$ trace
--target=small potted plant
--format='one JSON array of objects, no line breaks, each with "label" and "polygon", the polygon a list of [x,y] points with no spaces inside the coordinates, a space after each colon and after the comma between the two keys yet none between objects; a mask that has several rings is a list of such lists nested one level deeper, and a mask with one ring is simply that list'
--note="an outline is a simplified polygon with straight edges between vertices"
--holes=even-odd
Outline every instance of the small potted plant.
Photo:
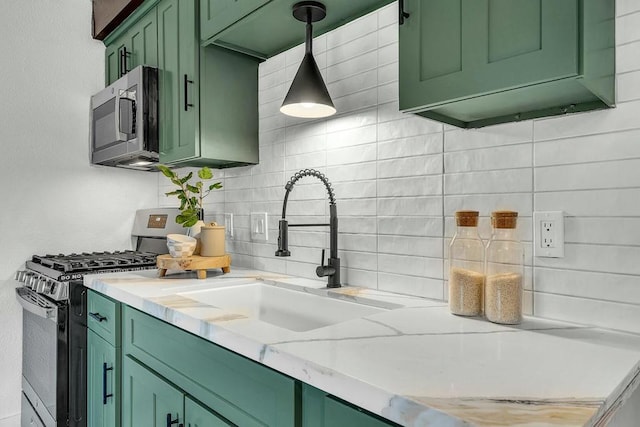
[{"label": "small potted plant", "polygon": [[222,188],[222,184],[218,182],[205,186],[204,182],[213,179],[213,174],[210,168],[204,167],[197,171],[197,175],[201,180],[194,183],[189,182],[193,177],[193,172],[189,172],[186,176],[180,177],[175,171],[164,165],[158,165],[158,169],[178,187],[178,189],[170,192],[164,193],[168,196],[176,196],[180,200],[180,204],[179,208],[181,213],[177,215],[175,221],[179,224],[186,228],[190,228],[196,225],[198,222],[203,220],[203,199],[213,190]]}]

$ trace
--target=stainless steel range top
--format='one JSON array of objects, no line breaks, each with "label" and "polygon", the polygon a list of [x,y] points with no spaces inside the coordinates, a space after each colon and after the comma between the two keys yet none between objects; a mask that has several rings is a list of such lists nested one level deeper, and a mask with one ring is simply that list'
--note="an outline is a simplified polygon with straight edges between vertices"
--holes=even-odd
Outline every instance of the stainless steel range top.
[{"label": "stainless steel range top", "polygon": [[113,273],[114,272],[144,270],[156,268],[156,260],[157,254],[153,253],[127,250],[128,251],[99,252],[63,255],[35,255],[25,263],[26,270],[16,272],[16,279],[26,287],[55,300],[60,301],[68,299],[69,293],[68,281],[81,280],[85,274]]}]

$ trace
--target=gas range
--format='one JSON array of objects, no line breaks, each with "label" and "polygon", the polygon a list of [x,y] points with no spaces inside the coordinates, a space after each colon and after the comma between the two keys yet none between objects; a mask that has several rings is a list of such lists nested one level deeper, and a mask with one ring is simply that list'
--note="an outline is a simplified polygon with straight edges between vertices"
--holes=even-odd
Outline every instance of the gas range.
[{"label": "gas range", "polygon": [[83,253],[79,254],[74,253],[66,255],[62,254],[56,255],[35,255],[25,263],[26,270],[16,272],[16,280],[23,283],[23,286],[57,301],[67,300],[69,296],[69,281],[81,281],[84,275],[128,271],[146,270],[156,268],[156,253],[128,250],[124,251]]}]

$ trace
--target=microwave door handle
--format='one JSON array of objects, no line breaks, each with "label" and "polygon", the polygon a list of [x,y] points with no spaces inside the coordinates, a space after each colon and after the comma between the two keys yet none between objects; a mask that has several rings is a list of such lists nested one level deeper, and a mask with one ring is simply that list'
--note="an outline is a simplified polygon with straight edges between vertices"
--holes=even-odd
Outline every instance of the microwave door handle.
[{"label": "microwave door handle", "polygon": [[53,322],[57,322],[57,307],[53,306],[43,307],[36,303],[35,304],[35,299],[42,298],[32,290],[23,287],[15,289],[17,299],[20,305],[27,311],[42,318],[52,320]]},{"label": "microwave door handle", "polygon": [[[135,127],[135,102],[133,99],[116,95],[115,116],[115,129],[118,142],[119,141],[128,141],[135,132],[134,125]],[[123,132],[121,124],[121,110],[120,106],[122,100],[126,101],[131,102],[133,115],[131,122],[131,129],[128,129],[129,132]]]}]

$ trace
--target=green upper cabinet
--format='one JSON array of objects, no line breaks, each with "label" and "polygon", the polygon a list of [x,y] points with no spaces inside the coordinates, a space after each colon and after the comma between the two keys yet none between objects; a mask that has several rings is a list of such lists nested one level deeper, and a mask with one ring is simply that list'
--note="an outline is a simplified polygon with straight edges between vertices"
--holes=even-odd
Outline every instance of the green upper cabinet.
[{"label": "green upper cabinet", "polygon": [[410,15],[400,27],[400,109],[460,127],[479,127],[491,124],[612,106],[614,102],[614,2],[595,0],[405,0],[405,11]]},{"label": "green upper cabinet", "polygon": [[[219,168],[257,164],[259,160],[258,139],[258,69],[259,59],[215,46],[200,47],[200,0],[146,0],[126,21],[105,39],[106,51],[106,74],[107,84],[111,83],[127,70],[139,65],[155,66],[159,71],[159,108],[160,162],[176,166],[207,166]],[[210,7],[223,7],[227,1],[212,1]]]},{"label": "green upper cabinet", "polygon": [[171,163],[184,159],[189,159],[199,156],[199,146],[196,142],[199,112],[198,92],[199,82],[197,31],[195,24],[196,20],[196,0],[163,0],[157,7],[159,59],[160,115],[160,154],[162,163]]},{"label": "green upper cabinet", "polygon": [[111,84],[125,73],[140,65],[146,65],[156,67],[158,66],[158,47],[156,13],[149,13],[142,17],[125,32],[109,43],[106,50],[105,72],[106,84]]},{"label": "green upper cabinet", "polygon": [[[305,25],[292,16],[292,8],[299,0],[200,0],[202,7],[201,23],[203,44],[214,44],[264,59],[273,56],[305,41]],[[322,34],[394,1],[392,0],[359,0],[355,1],[335,0],[323,0],[327,13],[326,18],[313,24],[314,37]]]},{"label": "green upper cabinet", "polygon": [[204,42],[247,15],[271,0],[200,0],[201,14],[200,20],[201,38]]}]

